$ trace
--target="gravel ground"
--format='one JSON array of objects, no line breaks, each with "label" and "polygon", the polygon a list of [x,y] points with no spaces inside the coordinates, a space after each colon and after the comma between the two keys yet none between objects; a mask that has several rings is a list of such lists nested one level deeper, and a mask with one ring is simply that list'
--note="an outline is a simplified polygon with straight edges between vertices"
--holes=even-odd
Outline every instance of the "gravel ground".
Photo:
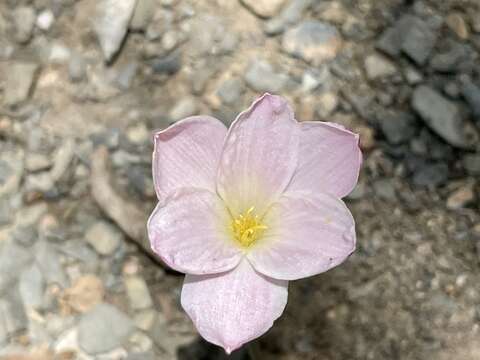
[{"label": "gravel ground", "polygon": [[295,108],[298,120],[336,121],[359,133],[365,160],[359,184],[346,201],[357,222],[358,250],[341,266],[322,275],[290,283],[289,303],[283,317],[249,349],[236,351],[230,359],[318,359],[322,360],[379,359],[478,359],[480,352],[480,268],[480,218],[478,200],[480,185],[480,3],[476,0],[254,0],[4,0],[0,2],[0,359],[50,360],[57,359],[226,359],[221,350],[200,340],[179,304],[182,276],[163,267],[149,252],[144,223],[156,203],[151,174],[151,132],[192,114],[211,114],[228,124],[263,91],[286,96]]}]

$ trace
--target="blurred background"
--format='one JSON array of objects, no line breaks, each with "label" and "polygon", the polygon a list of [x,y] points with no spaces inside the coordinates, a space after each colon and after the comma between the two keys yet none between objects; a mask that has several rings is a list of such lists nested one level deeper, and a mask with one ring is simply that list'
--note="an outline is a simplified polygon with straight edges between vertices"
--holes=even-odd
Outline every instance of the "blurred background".
[{"label": "blurred background", "polygon": [[476,0],[0,0],[0,359],[34,360],[73,359],[226,359],[223,351],[200,340],[178,302],[183,276],[162,267],[148,252],[144,225],[156,201],[151,178],[151,132],[192,114],[211,114],[228,124],[257,97],[266,91],[287,97],[296,110],[297,120],[333,120],[361,134],[364,165],[358,186],[346,200],[357,221],[358,249],[343,265],[322,275],[290,283],[289,303],[283,317],[255,345],[254,355],[243,349],[233,354],[231,359],[318,359],[322,360],[381,359],[448,359],[471,360],[480,358],[480,222],[478,197],[480,168],[480,2]]}]

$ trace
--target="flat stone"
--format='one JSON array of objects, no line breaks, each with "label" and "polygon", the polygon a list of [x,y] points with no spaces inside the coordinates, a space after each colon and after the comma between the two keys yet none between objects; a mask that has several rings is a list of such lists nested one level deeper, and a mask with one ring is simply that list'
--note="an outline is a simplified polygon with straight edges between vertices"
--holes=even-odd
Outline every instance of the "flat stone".
[{"label": "flat stone", "polygon": [[90,354],[96,354],[109,351],[121,345],[126,341],[133,330],[133,324],[130,318],[110,304],[102,303],[96,306],[93,310],[83,315],[78,326],[78,336],[79,346],[85,351]]},{"label": "flat stone", "polygon": [[85,79],[87,74],[87,64],[83,56],[76,52],[72,52],[68,66],[69,77],[72,82],[77,82],[81,81]]},{"label": "flat stone", "polygon": [[444,184],[448,179],[448,175],[449,173],[447,164],[443,163],[438,163],[436,164],[428,164],[417,169],[413,176],[413,181],[414,185],[421,187],[427,187],[434,188]]},{"label": "flat stone", "polygon": [[0,227],[1,227],[8,224],[13,221],[14,215],[10,203],[10,199],[6,197],[2,197],[4,198],[0,198]]},{"label": "flat stone", "polygon": [[56,284],[60,286],[65,288],[67,286],[68,282],[67,278],[63,269],[60,262],[59,255],[54,246],[49,243],[45,241],[39,241],[35,246],[34,251],[35,259],[36,263],[40,269],[45,279],[48,284]]},{"label": "flat stone", "polygon": [[397,72],[395,65],[389,60],[383,56],[376,54],[372,54],[367,56],[364,63],[365,68],[368,79],[374,80],[395,75]]},{"label": "flat stone", "polygon": [[18,335],[19,332],[26,330],[28,325],[28,321],[18,289],[16,287],[12,287],[5,294],[0,297],[0,344],[2,341],[1,336],[8,337]]},{"label": "flat stone", "polygon": [[122,44],[135,8],[136,0],[101,0],[97,2],[96,15],[93,27],[98,38],[104,57],[107,62],[113,58],[119,50]]},{"label": "flat stone", "polygon": [[124,283],[131,308],[135,310],[140,310],[147,309],[153,306],[153,302],[147,285],[144,279],[139,276],[125,276]]},{"label": "flat stone", "polygon": [[402,46],[402,51],[418,64],[421,65],[425,64],[436,44],[437,36],[435,32],[424,22],[422,20],[416,19],[412,24],[405,37]]},{"label": "flat stone", "polygon": [[457,210],[465,207],[473,203],[475,199],[475,194],[474,189],[472,184],[468,184],[461,187],[450,194],[447,200],[446,204],[449,209],[453,210]]},{"label": "flat stone", "polygon": [[197,110],[197,101],[194,97],[190,96],[186,96],[179,100],[173,107],[169,112],[169,116],[172,121],[177,121],[182,119],[196,114]]},{"label": "flat stone", "polygon": [[256,15],[263,18],[268,18],[276,15],[286,0],[240,0],[242,4]]},{"label": "flat stone", "polygon": [[447,25],[460,39],[465,40],[469,38],[469,31],[468,26],[465,20],[462,15],[462,14],[455,12],[450,14],[446,17],[445,22]]},{"label": "flat stone", "polygon": [[435,70],[439,72],[454,72],[460,70],[459,66],[461,65],[462,61],[468,57],[468,50],[464,45],[457,42],[449,42],[448,47],[443,51],[438,52],[431,58],[430,62],[430,66]]},{"label": "flat stone", "polygon": [[234,77],[223,82],[219,87],[217,91],[217,94],[223,103],[231,105],[237,102],[244,91],[244,86],[242,80]]},{"label": "flat stone", "polygon": [[156,73],[163,74],[172,75],[179,71],[182,67],[182,63],[181,52],[175,51],[166,56],[154,59],[151,63],[152,68]]},{"label": "flat stone", "polygon": [[430,128],[451,145],[462,148],[467,148],[471,147],[473,139],[468,137],[465,131],[465,125],[460,110],[456,104],[445,98],[435,90],[425,85],[421,85],[416,88],[412,97],[412,107],[420,116]]},{"label": "flat stone", "polygon": [[384,31],[377,43],[377,48],[386,53],[392,56],[398,56],[402,51],[418,64],[423,66],[428,58],[436,43],[437,35],[430,25],[419,18],[408,14],[403,16],[391,27]]},{"label": "flat stone", "polygon": [[289,79],[287,75],[275,72],[271,64],[265,61],[261,60],[253,60],[248,66],[245,73],[245,80],[248,86],[254,90],[258,92],[265,92],[278,93],[282,91],[285,87]]},{"label": "flat stone", "polygon": [[30,251],[20,246],[13,241],[13,239],[8,239],[0,242],[0,294],[8,289],[17,279],[21,273],[24,266],[32,260],[32,255]]},{"label": "flat stone", "polygon": [[132,18],[130,22],[130,29],[140,31],[145,31],[153,18],[155,11],[156,5],[155,0],[137,0],[134,12]]},{"label": "flat stone", "polygon": [[10,194],[14,194],[18,191],[23,174],[24,170],[24,156],[23,151],[14,151],[6,150],[8,151],[3,151],[0,160],[0,198]]},{"label": "flat stone", "polygon": [[333,26],[323,22],[311,20],[306,20],[286,32],[283,37],[282,42],[282,46],[283,50],[291,55],[302,59],[317,66],[336,57],[342,46],[342,39],[337,29]]},{"label": "flat stone", "polygon": [[122,233],[117,228],[110,224],[106,222],[102,221],[98,221],[89,228],[86,233],[85,238],[88,243],[101,255],[107,256],[113,254],[118,248],[122,242],[124,237]]},{"label": "flat stone", "polygon": [[16,8],[13,12],[12,17],[14,20],[15,30],[15,39],[20,43],[27,43],[31,39],[36,20],[36,15],[35,10],[31,7],[21,6]]},{"label": "flat stone", "polygon": [[75,143],[74,139],[70,138],[66,138],[56,150],[53,156],[53,165],[50,174],[51,177],[54,182],[58,182],[71,167],[70,166],[75,154]]},{"label": "flat stone", "polygon": [[278,15],[266,22],[264,30],[269,35],[275,35],[281,33],[291,25],[296,23],[301,19],[303,15],[312,4],[314,0],[291,0],[285,5],[279,15]]},{"label": "flat stone", "polygon": [[25,160],[25,167],[27,171],[31,172],[35,172],[48,169],[51,165],[51,161],[48,155],[34,152],[27,154]]},{"label": "flat stone", "polygon": [[45,281],[41,271],[37,265],[34,264],[22,271],[19,280],[19,290],[23,303],[26,307],[36,309],[40,309],[44,302]]},{"label": "flat stone", "polygon": [[16,62],[11,65],[6,73],[4,101],[5,105],[13,106],[17,105],[27,100],[33,90],[35,76],[39,68],[37,64],[24,62]]},{"label": "flat stone", "polygon": [[402,112],[390,114],[384,117],[380,123],[380,127],[388,142],[393,145],[397,145],[402,143],[407,142],[414,136],[416,129],[415,123],[416,121],[414,117],[408,113]]}]

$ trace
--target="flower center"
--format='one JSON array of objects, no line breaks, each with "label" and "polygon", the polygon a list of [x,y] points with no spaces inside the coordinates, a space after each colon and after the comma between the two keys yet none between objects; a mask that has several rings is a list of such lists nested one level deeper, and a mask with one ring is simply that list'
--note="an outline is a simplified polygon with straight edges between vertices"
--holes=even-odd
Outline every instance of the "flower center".
[{"label": "flower center", "polygon": [[250,207],[245,213],[241,214],[232,221],[231,226],[232,231],[235,238],[243,247],[248,247],[257,240],[267,227],[261,223],[261,219],[254,212],[254,207]]}]

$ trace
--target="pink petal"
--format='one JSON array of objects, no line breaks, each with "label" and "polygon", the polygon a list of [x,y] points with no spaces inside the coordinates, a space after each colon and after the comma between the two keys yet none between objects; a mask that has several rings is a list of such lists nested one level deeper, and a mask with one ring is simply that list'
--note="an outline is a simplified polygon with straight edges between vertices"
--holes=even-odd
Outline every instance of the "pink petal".
[{"label": "pink petal", "polygon": [[268,212],[264,221],[269,227],[262,238],[256,243],[247,256],[255,269],[263,274],[276,279],[292,280],[311,276],[328,270],[340,264],[354,251],[356,241],[354,220],[348,209],[343,202],[330,194],[297,192],[293,193],[286,193]]},{"label": "pink petal", "polygon": [[183,188],[170,195],[165,202],[159,203],[152,214],[147,225],[148,233],[153,251],[158,254],[165,263],[175,270],[191,274],[210,274],[228,271],[238,264],[242,256],[241,250],[237,247],[228,232],[228,225],[231,221],[228,217],[228,212],[219,196],[206,190],[187,188]]},{"label": "pink petal", "polygon": [[176,123],[164,130],[156,133],[154,137],[153,168],[153,178],[158,198],[162,200],[176,189],[183,187],[195,187],[215,191],[215,179],[220,156],[227,129],[219,120],[208,116],[196,116],[187,118]]},{"label": "pink petal", "polygon": [[302,122],[300,126],[301,131],[298,167],[289,186],[288,190],[294,191],[299,190],[305,190],[315,192],[327,192],[341,198],[349,194],[357,183],[362,157],[358,143],[359,139],[358,135],[347,130],[338,124],[319,122]]},{"label": "pink petal", "polygon": [[270,279],[256,272],[247,261],[242,261],[235,269],[227,273],[215,275],[203,276],[187,275],[182,289],[181,300],[182,306],[191,318],[200,334],[208,341],[224,348],[228,354],[245,343],[262,335],[272,326],[274,321],[282,314],[287,302],[288,290],[288,281]]},{"label": "pink petal", "polygon": [[253,103],[249,109],[240,114],[229,129],[221,157],[217,181],[217,189],[220,195],[228,205],[234,216],[245,211],[254,205],[258,214],[262,213],[284,190],[290,181],[297,164],[297,158],[299,139],[298,125],[287,102],[282,97],[266,94]]}]

